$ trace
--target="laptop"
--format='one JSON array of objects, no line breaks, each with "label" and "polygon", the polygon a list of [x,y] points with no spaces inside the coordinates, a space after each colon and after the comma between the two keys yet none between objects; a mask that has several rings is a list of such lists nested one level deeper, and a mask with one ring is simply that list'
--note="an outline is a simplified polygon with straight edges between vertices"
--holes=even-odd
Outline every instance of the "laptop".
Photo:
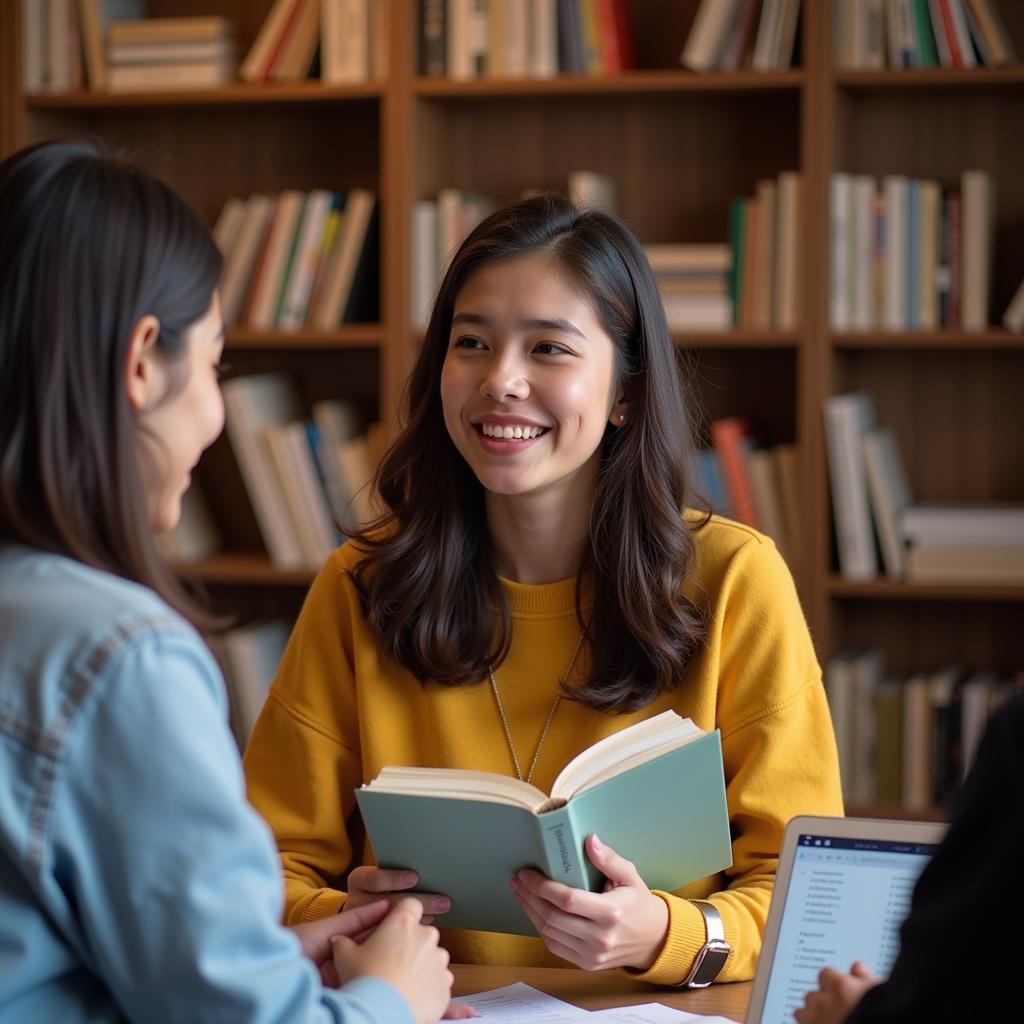
[{"label": "laptop", "polygon": [[888,976],[899,950],[899,928],[908,912],[914,884],[944,835],[944,823],[802,816],[792,819],[785,832],[774,890],[745,1024],[792,1024],[794,1011],[802,1006],[806,994],[818,987],[818,972],[828,965],[847,972],[854,960],[862,960],[879,978]]}]

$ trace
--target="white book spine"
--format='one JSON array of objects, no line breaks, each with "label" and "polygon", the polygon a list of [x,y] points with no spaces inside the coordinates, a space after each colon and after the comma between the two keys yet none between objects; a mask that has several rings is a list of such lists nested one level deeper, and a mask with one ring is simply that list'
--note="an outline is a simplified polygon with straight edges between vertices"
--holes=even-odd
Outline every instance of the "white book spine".
[{"label": "white book spine", "polygon": [[851,225],[852,179],[847,173],[837,173],[832,175],[830,183],[830,262],[829,272],[830,284],[830,322],[832,330],[842,332],[850,330],[852,320],[849,302],[848,279],[852,272],[850,262],[852,223]]},{"label": "white book spine", "polygon": [[895,436],[885,427],[867,432],[863,440],[864,459],[870,498],[886,573],[890,578],[901,579],[905,573],[905,557],[901,521],[903,510],[910,504],[910,492]]},{"label": "white book spine", "polygon": [[412,255],[413,261],[410,278],[411,289],[410,310],[413,325],[424,330],[429,318],[438,281],[437,255],[438,251],[438,214],[437,203],[432,200],[419,200],[413,204],[411,229]]},{"label": "white book spine", "polygon": [[251,378],[238,378],[225,382],[222,389],[227,412],[226,423],[229,436],[249,496],[272,563],[278,569],[295,569],[304,565],[303,554],[285,510],[285,497],[269,459],[269,451],[261,437],[267,396],[254,392],[261,384]]},{"label": "white book spine", "polygon": [[858,175],[852,179],[851,195],[852,227],[852,307],[850,311],[850,327],[856,331],[869,331],[874,329],[874,228],[875,181],[869,176]]},{"label": "white book spine", "polygon": [[680,58],[680,64],[695,71],[709,71],[716,67],[735,15],[737,0],[702,0],[689,33]]},{"label": "white book spine", "polygon": [[886,176],[883,183],[885,202],[885,330],[902,331],[907,327],[906,304],[908,251],[907,209],[909,182],[905,176]]},{"label": "white book spine", "polygon": [[229,259],[234,246],[238,239],[245,220],[247,204],[244,200],[236,197],[230,197],[223,207],[213,230],[213,237],[225,260]]},{"label": "white book spine", "polygon": [[850,580],[868,580],[875,577],[877,568],[861,436],[874,425],[873,408],[869,397],[864,391],[829,397],[825,402],[825,431],[833,506],[841,575]]},{"label": "white book spine", "polygon": [[530,76],[543,79],[555,77],[558,73],[558,45],[556,0],[530,0],[529,23],[530,36],[529,47]]}]

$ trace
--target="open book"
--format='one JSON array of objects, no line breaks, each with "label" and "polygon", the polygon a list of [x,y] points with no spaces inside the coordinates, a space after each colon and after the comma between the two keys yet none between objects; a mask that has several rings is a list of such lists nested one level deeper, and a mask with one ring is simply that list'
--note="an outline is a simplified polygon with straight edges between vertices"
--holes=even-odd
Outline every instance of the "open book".
[{"label": "open book", "polygon": [[358,804],[379,865],[414,869],[420,876],[418,891],[443,893],[452,899],[452,910],[436,919],[439,926],[527,934],[535,931],[509,890],[508,880],[522,867],[532,867],[565,885],[599,891],[605,882],[586,856],[583,843],[592,832],[634,864],[649,887],[672,890],[731,865],[731,846],[719,732],[707,733],[670,710],[605,738],[572,759],[556,779],[550,794],[517,779],[487,772],[429,768],[385,767],[373,781],[356,791]]}]

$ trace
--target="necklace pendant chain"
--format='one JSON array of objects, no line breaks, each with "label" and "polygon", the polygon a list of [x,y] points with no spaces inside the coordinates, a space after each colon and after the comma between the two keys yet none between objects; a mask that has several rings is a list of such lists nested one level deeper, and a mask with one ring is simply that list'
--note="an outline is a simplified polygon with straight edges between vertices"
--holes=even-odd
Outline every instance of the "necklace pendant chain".
[{"label": "necklace pendant chain", "polygon": [[[530,783],[544,743],[550,729],[554,717],[562,698],[561,692],[557,694],[551,707],[536,746],[526,775],[524,779],[508,721],[493,670],[489,665],[488,674],[492,691],[511,756],[517,779]],[[565,684],[574,666],[582,646],[585,634],[582,630],[570,662],[559,682],[560,686]]]}]

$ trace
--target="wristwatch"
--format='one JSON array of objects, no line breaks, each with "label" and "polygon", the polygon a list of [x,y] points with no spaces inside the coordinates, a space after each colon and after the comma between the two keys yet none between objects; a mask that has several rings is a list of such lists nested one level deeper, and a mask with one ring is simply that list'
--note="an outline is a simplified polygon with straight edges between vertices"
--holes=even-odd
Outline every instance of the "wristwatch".
[{"label": "wristwatch", "polygon": [[691,971],[676,987],[702,988],[710,985],[723,969],[732,949],[725,940],[723,923],[719,912],[710,902],[701,900],[689,901],[700,911],[704,919],[706,935],[706,941],[695,957]]}]

